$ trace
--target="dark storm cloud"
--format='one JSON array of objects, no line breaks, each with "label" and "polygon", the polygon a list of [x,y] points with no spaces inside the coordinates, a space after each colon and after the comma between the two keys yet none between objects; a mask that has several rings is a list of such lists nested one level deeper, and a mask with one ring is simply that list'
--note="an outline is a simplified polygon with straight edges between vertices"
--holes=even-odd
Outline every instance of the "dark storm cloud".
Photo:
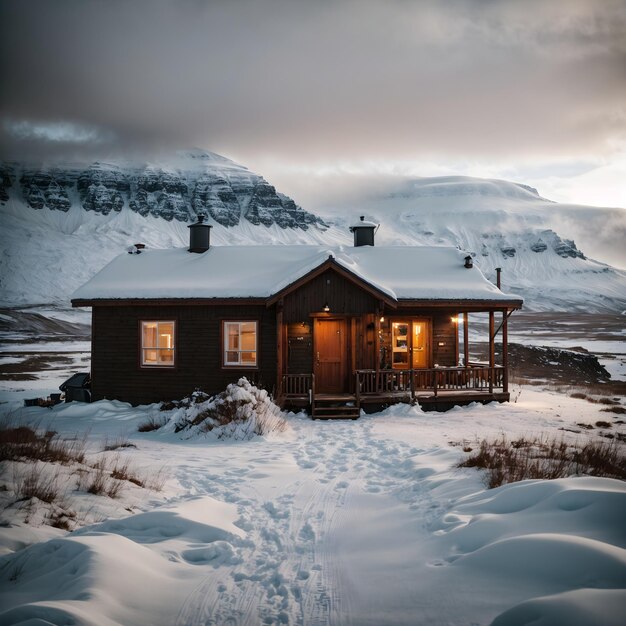
[{"label": "dark storm cloud", "polygon": [[[277,155],[302,161],[310,159],[390,158],[527,155],[554,157],[604,151],[626,137],[626,2],[579,0],[556,1],[536,0],[512,1],[462,0],[415,2],[397,0],[291,1],[283,0],[175,1],[67,0],[47,1],[1,1],[1,137],[4,152],[16,157],[25,152],[151,149],[198,145],[233,155]],[[95,141],[80,141],[91,133]]]}]

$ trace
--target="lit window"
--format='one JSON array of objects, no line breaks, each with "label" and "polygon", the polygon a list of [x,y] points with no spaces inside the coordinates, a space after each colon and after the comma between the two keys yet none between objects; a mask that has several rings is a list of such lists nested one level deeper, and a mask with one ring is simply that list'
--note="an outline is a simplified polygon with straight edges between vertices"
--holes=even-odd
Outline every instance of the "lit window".
[{"label": "lit window", "polygon": [[253,367],[257,366],[257,321],[225,321],[223,324],[223,335],[224,339],[223,352],[223,365],[228,366]]},{"label": "lit window", "polygon": [[142,350],[142,366],[174,366],[175,341],[175,321],[141,321]]}]

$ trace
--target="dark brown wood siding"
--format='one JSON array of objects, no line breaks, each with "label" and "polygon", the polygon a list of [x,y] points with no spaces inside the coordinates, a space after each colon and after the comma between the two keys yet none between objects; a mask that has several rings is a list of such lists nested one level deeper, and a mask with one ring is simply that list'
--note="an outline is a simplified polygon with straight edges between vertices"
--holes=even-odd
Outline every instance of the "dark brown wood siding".
[{"label": "dark brown wood siding", "polygon": [[322,312],[325,303],[329,305],[331,314],[338,315],[359,316],[366,313],[372,313],[378,310],[378,303],[377,299],[344,277],[330,269],[284,297],[284,323],[308,322],[310,314]]},{"label": "dark brown wood siding", "polygon": [[376,369],[377,364],[376,345],[376,314],[370,312],[357,320],[356,329],[356,340],[357,344],[356,361],[356,369]]},{"label": "dark brown wood siding", "polygon": [[[262,306],[123,306],[93,307],[92,378],[93,399],[117,399],[136,404],[183,398],[198,388],[210,394],[220,392],[229,384],[244,376],[272,392],[276,382],[276,308]],[[221,321],[228,320],[257,320],[259,324],[258,351],[258,368],[222,368]],[[141,320],[176,320],[176,363],[174,368],[140,368],[140,343],[139,328]]]},{"label": "dark brown wood siding", "polygon": [[433,342],[432,347],[433,361],[433,365],[453,367],[458,365],[457,346],[457,325],[450,319],[457,314],[450,312],[444,315],[440,314],[433,317]]},{"label": "dark brown wood siding", "polygon": [[294,323],[288,324],[287,339],[288,344],[287,373],[298,374],[308,374],[312,373],[313,355],[311,323],[308,321],[303,323]]}]

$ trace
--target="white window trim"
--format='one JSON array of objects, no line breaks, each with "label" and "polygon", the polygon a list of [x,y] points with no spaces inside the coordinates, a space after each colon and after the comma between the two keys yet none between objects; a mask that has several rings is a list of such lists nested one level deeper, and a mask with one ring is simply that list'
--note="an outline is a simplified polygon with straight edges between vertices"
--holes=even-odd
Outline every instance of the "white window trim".
[{"label": "white window trim", "polygon": [[[229,368],[239,368],[254,369],[258,368],[258,346],[259,324],[258,320],[242,320],[222,320],[222,367]],[[228,325],[237,324],[240,328],[239,333],[241,336],[241,324],[255,324],[255,344],[253,350],[247,349],[241,349],[233,350],[228,348]],[[240,360],[241,353],[247,353],[254,352],[255,356],[255,364],[245,364],[240,361],[234,362],[227,359],[228,352],[237,352]]]},{"label": "white window trim", "polygon": [[[171,368],[175,367],[176,361],[176,343],[177,337],[176,320],[140,320],[141,352],[140,357],[141,367],[152,368]],[[145,352],[148,350],[164,350],[164,349],[172,351],[172,363],[158,363],[146,362],[145,357]],[[173,330],[172,347],[170,348],[158,346],[158,339],[160,335],[159,330],[159,326],[162,324],[171,324]],[[156,335],[157,337],[157,346],[144,346],[144,324],[157,324],[157,330]]]}]

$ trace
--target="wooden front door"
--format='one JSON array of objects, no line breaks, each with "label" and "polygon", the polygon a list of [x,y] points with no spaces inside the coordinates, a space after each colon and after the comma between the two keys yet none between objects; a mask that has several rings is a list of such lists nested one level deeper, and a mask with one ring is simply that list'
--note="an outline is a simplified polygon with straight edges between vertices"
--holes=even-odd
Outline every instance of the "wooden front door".
[{"label": "wooden front door", "polygon": [[314,360],[315,388],[317,393],[347,393],[347,327],[346,320],[325,319],[323,320],[315,320],[314,337]]}]

